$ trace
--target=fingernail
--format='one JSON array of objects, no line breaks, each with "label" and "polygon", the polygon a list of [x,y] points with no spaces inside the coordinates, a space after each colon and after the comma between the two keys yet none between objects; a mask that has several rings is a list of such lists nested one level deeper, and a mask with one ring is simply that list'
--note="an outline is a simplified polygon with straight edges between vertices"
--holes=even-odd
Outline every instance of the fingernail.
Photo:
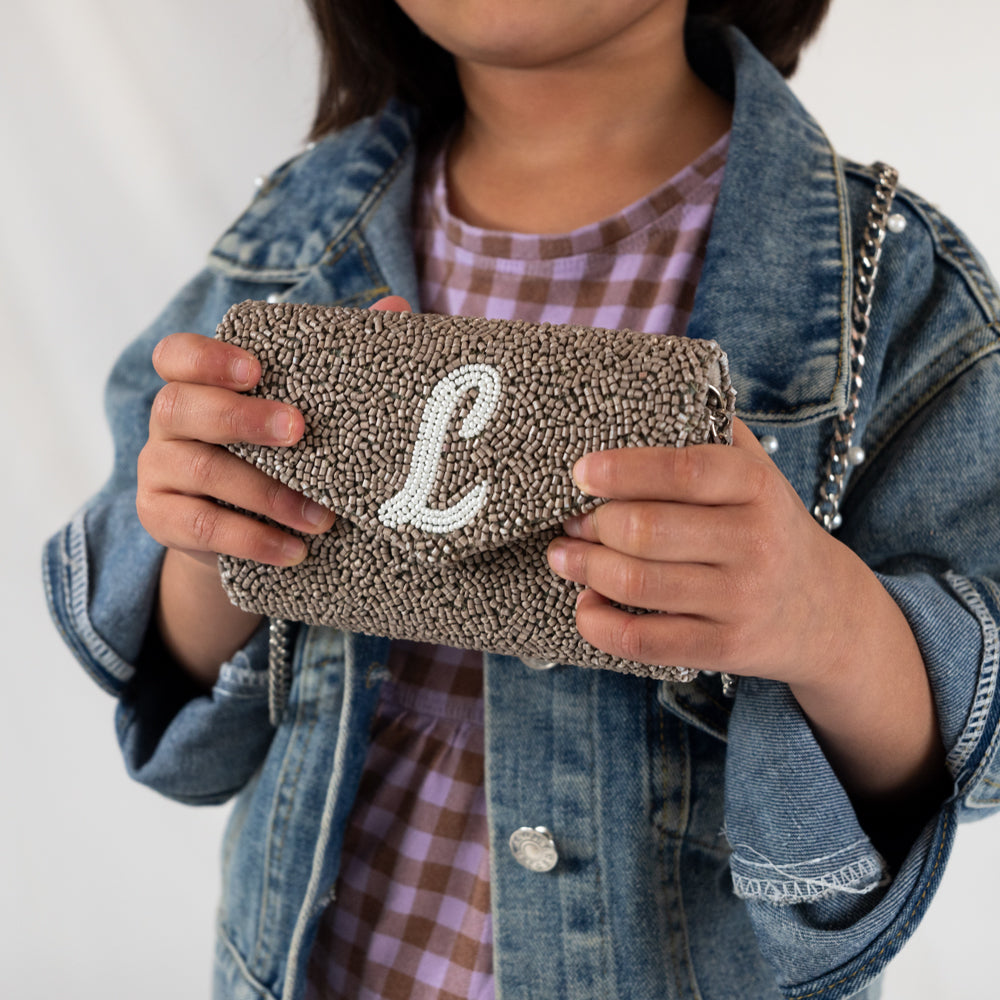
[{"label": "fingernail", "polygon": [[303,504],[302,511],[303,518],[311,525],[315,527],[326,521],[330,516],[331,512],[326,507],[307,499]]},{"label": "fingernail", "polygon": [[565,546],[556,539],[550,545],[548,549],[548,560],[550,565],[555,572],[560,573],[565,572],[567,559]]},{"label": "fingernail", "polygon": [[586,481],[587,469],[588,462],[587,461],[588,456],[582,456],[574,465],[572,471],[572,477],[579,488],[585,493],[589,493]]},{"label": "fingernail", "polygon": [[582,530],[583,516],[572,516],[563,522],[563,531],[567,536],[575,538],[583,538]]},{"label": "fingernail", "polygon": [[232,366],[232,377],[235,383],[242,385],[246,385],[250,382],[251,362],[248,358],[242,358],[235,361]]},{"label": "fingernail", "polygon": [[578,607],[582,600],[586,591],[585,589],[581,589],[578,593],[575,600],[575,607]]},{"label": "fingernail", "polygon": [[271,422],[271,431],[275,438],[282,442],[288,442],[291,437],[292,416],[288,411],[283,409],[273,416]]},{"label": "fingernail", "polygon": [[307,552],[307,547],[301,540],[290,538],[283,541],[282,546],[282,555],[288,565],[296,565],[305,559]]}]

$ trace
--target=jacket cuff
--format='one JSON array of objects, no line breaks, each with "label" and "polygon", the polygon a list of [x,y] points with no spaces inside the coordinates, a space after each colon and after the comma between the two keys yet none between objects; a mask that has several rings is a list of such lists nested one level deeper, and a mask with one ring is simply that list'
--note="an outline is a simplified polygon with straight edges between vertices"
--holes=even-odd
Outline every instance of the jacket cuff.
[{"label": "jacket cuff", "polygon": [[905,577],[879,576],[882,583],[904,612],[918,642],[930,680],[949,769],[957,788],[956,803],[959,821],[979,817],[1000,806],[1000,702],[997,697],[997,684],[1000,671],[1000,640],[997,633],[1000,620],[1000,593],[995,582],[949,572],[940,580],[924,573]]},{"label": "jacket cuff", "polygon": [[[187,674],[150,650],[147,643],[163,551],[134,518],[134,494],[123,494],[78,513],[68,525],[47,543],[42,560],[47,602],[64,640],[88,673],[106,691],[118,699],[116,729],[129,775],[173,799],[189,803],[223,802],[244,785],[264,757],[273,731],[267,719],[267,628],[265,623],[232,659],[224,664],[212,693],[206,695]],[[89,550],[106,555],[96,567],[89,558]],[[115,636],[113,647],[103,635]]]},{"label": "jacket cuff", "polygon": [[[115,562],[116,583],[113,601],[105,599],[103,609],[94,596],[102,581],[93,579],[88,554],[89,525],[85,525],[86,511],[81,510],[64,529],[48,541],[43,553],[43,578],[49,611],[66,643],[93,680],[116,698],[134,676],[134,666],[151,613],[163,550],[143,531],[131,531],[126,525],[121,533],[129,536],[119,540],[133,548],[129,559]],[[116,625],[109,633],[120,637],[115,649],[103,637],[108,623]],[[98,520],[106,524],[112,517],[96,515]]]},{"label": "jacket cuff", "polygon": [[852,804],[825,757],[786,684],[745,677],[740,682],[730,724],[726,776],[726,824],[733,852],[730,861],[735,891],[744,898],[761,950],[776,972],[778,984],[787,1000],[821,995],[827,1000],[853,995],[875,979],[912,933],[938,882],[951,846],[955,823],[953,803],[945,808],[920,834],[899,871],[891,879],[885,863],[857,821]]},{"label": "jacket cuff", "polygon": [[218,680],[208,694],[166,657],[148,657],[121,694],[116,715],[116,730],[128,773],[132,778],[175,800],[189,804],[217,804],[225,801],[242,788],[263,760],[274,731],[268,721],[268,627],[265,621],[241,650],[222,666]]},{"label": "jacket cuff", "polygon": [[[806,980],[790,974],[784,968],[779,976],[779,985],[784,1000],[833,1000],[854,996],[877,979],[911,936],[924,914],[940,883],[953,845],[957,824],[955,803],[947,803],[916,839],[906,860],[877,904],[870,912],[842,928],[820,907],[794,907],[795,916],[783,930],[780,944],[771,944],[769,957],[774,965],[781,968],[775,954],[811,949],[827,957],[827,971]],[[765,904],[755,904],[749,912],[760,940],[763,926],[774,921],[773,907],[768,913],[758,912]],[[837,964],[846,952],[852,957]],[[791,935],[795,940],[794,947],[788,947]]]},{"label": "jacket cuff", "polygon": [[899,871],[889,880],[885,865],[858,823],[851,803],[786,685],[752,678],[741,679],[730,723],[726,787],[727,832],[732,846],[731,867],[735,891],[745,900],[762,950],[776,970],[780,987],[788,1000],[819,996],[829,1000],[853,995],[878,975],[915,929],[941,878],[959,821],[1000,806],[1000,743],[996,689],[1000,658],[997,625],[1000,620],[1000,595],[994,583],[950,574],[939,580],[927,574],[878,577],[907,618],[925,661],[956,791],[917,837]]}]

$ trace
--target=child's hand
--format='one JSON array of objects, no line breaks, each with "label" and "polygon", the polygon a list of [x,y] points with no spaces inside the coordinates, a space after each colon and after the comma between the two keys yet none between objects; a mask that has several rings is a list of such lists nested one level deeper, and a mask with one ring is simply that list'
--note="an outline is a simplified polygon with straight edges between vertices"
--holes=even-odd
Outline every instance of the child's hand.
[{"label": "child's hand", "polygon": [[[636,661],[724,671],[790,681],[816,679],[810,675],[836,663],[850,637],[860,574],[872,575],[853,553],[822,530],[747,427],[736,420],[733,446],[701,445],[679,449],[641,448],[593,453],[582,458],[573,473],[586,493],[612,501],[564,527],[569,538],[557,538],[549,548],[549,563],[560,576],[587,585],[576,610],[580,634],[595,647]],[[635,616],[611,605],[608,600],[661,613]]]},{"label": "child's hand", "polygon": [[218,553],[279,565],[292,565],[303,559],[307,549],[301,539],[216,502],[220,500],[302,532],[317,533],[330,529],[335,514],[281,484],[220,446],[240,442],[277,446],[295,444],[305,429],[300,411],[285,404],[241,395],[260,379],[260,364],[249,354],[232,345],[190,333],[177,333],[164,338],[153,351],[154,369],[167,383],[157,396],[152,408],[148,441],[138,459],[137,509],[141,522],[154,540],[213,566]]},{"label": "child's hand", "polygon": [[[900,806],[910,816],[941,800],[950,787],[929,682],[917,642],[902,611],[861,558],[821,528],[747,427],[736,419],[733,446],[701,445],[679,449],[641,448],[592,453],[574,467],[575,477],[587,494],[611,498],[607,504],[564,525],[570,537],[554,539],[549,548],[549,563],[560,576],[586,585],[576,609],[580,635],[597,648],[644,663],[683,666],[786,681],[824,751],[856,805],[875,826]],[[635,615],[614,607],[610,601],[658,613]]]},{"label": "child's hand", "polygon": [[[292,406],[242,395],[260,380],[260,363],[235,346],[189,333],[166,336],[154,349],[153,366],[167,384],[157,395],[151,413],[148,440],[138,460],[137,512],[142,523],[152,537],[168,548],[160,572],[155,624],[167,653],[208,690],[216,681],[221,665],[247,641],[262,619],[231,605],[221,584],[216,556],[220,553],[277,565],[293,565],[305,558],[306,546],[300,538],[218,503],[222,501],[304,533],[318,533],[330,529],[336,516],[226,450],[223,445],[240,442],[277,446],[294,444],[304,433],[304,417]],[[404,300],[390,297],[375,304],[375,308],[408,309]]]}]

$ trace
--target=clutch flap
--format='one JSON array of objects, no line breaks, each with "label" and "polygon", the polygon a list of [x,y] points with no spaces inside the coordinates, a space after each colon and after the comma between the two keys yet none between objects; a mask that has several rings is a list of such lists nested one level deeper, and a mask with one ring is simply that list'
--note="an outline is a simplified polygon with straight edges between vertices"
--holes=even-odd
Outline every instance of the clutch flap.
[{"label": "clutch flap", "polygon": [[368,310],[248,301],[231,308],[216,333],[259,358],[264,373],[253,393],[296,405],[306,418],[306,432],[299,443],[286,449],[237,444],[232,451],[413,558],[447,562],[503,546],[559,526],[566,517],[594,508],[603,501],[583,494],[571,479],[572,464],[589,451],[623,447],[672,446],[727,438],[733,403],[725,356],[715,342],[588,328]]}]

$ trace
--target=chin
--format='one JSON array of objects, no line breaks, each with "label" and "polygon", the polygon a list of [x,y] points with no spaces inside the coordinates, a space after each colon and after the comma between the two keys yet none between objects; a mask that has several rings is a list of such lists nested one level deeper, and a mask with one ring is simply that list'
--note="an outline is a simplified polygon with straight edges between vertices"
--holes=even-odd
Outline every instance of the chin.
[{"label": "chin", "polygon": [[683,25],[686,0],[474,0],[399,0],[399,5],[421,30],[461,61],[515,69],[527,69],[572,62],[578,57],[611,44],[623,36],[657,36]]}]

